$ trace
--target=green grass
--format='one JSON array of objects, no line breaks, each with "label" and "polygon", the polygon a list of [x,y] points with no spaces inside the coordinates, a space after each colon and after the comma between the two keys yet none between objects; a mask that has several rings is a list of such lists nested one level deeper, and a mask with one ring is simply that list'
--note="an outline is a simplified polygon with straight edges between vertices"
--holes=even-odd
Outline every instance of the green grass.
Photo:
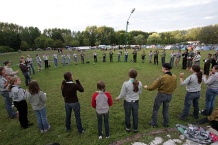
[{"label": "green grass", "polygon": [[[119,95],[123,82],[128,79],[128,71],[130,68],[134,68],[138,71],[138,75],[137,79],[142,82],[143,86],[147,84],[150,85],[156,78],[162,74],[160,60],[158,65],[148,64],[148,54],[149,50],[145,50],[147,55],[145,63],[141,63],[141,58],[142,50],[138,52],[138,63],[124,62],[123,54],[121,58],[122,62],[117,62],[117,56],[115,51],[114,54],[114,63],[109,63],[109,51],[107,51],[107,63],[100,62],[102,51],[97,51],[98,55],[98,62],[93,64],[92,50],[85,51],[85,61],[89,60],[90,64],[81,64],[79,60],[78,65],[62,66],[61,67],[59,55],[59,67],[55,68],[53,63],[53,59],[51,55],[54,51],[46,51],[47,54],[50,54],[50,63],[51,67],[47,70],[43,69],[41,72],[37,72],[36,75],[31,75],[32,79],[37,80],[42,90],[47,93],[47,114],[48,120],[51,125],[51,130],[45,134],[41,134],[38,129],[35,116],[30,104],[28,104],[28,117],[30,121],[34,123],[34,126],[24,130],[20,128],[18,119],[12,119],[7,118],[7,114],[4,105],[3,97],[0,98],[0,136],[1,144],[38,145],[44,145],[48,143],[57,142],[62,145],[91,144],[109,144],[134,135],[134,133],[126,133],[125,130],[123,100],[114,103],[110,110],[110,128],[111,134],[110,139],[106,139],[98,140],[97,125],[97,121],[95,111],[91,106],[91,99],[92,95],[96,90],[96,84],[99,80],[103,80],[106,85],[106,90],[111,93],[114,100]],[[63,79],[63,73],[70,70],[73,74],[74,78],[79,78],[85,90],[82,94],[78,92],[79,101],[81,105],[81,116],[83,127],[86,128],[86,133],[79,135],[77,132],[74,115],[72,113],[72,132],[67,133],[65,127],[65,119],[64,100],[61,93],[60,87]],[[151,119],[152,109],[155,96],[158,91],[150,91],[144,90],[140,96],[139,107],[139,132],[143,133],[143,137],[137,140],[147,143],[153,140],[154,136],[147,134],[154,129],[149,126],[148,123]],[[175,128],[175,124],[180,123],[185,125],[194,121],[191,116],[189,117],[190,121],[188,122],[179,121],[176,116],[182,111],[183,107],[185,92],[185,86],[179,86],[179,79],[177,79],[178,83],[178,87],[173,95],[169,110],[170,116],[170,126]],[[34,59],[36,53],[39,53],[41,57],[44,51],[31,51],[29,52],[15,53],[0,55],[0,62],[2,65],[5,60],[11,60],[13,64],[12,66],[14,70],[18,70],[18,63],[21,55],[25,56],[29,53]],[[172,73],[178,76],[180,72],[185,72],[185,77],[189,76],[190,72],[182,70],[181,65],[182,61],[180,61],[180,67],[172,69]],[[202,85],[201,97],[199,104],[201,109],[203,110],[206,85]],[[162,128],[161,124],[162,120],[162,108],[160,108],[158,116],[159,127],[158,130]],[[214,53],[213,51],[202,51],[202,60],[206,57],[209,52]],[[23,73],[19,73],[19,76],[22,80],[22,87],[25,88]],[[169,55],[171,51],[167,49],[167,55],[166,62],[169,62]],[[129,56],[128,60],[132,60],[132,50],[129,50]],[[35,71],[37,69],[36,61],[34,62]],[[200,65],[203,66],[203,60]],[[192,111],[191,107],[190,114]]]}]

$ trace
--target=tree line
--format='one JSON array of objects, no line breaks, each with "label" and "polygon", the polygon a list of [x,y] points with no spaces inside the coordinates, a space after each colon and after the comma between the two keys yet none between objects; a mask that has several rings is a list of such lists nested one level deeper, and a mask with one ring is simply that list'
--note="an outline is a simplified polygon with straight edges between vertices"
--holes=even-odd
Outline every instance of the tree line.
[{"label": "tree line", "polygon": [[159,32],[161,33],[153,32],[131,31],[126,34],[125,30],[115,31],[114,28],[105,26],[98,27],[96,26],[87,26],[84,31],[74,31],[67,29],[62,29],[56,28],[50,29],[46,29],[42,32],[36,27],[24,27],[11,23],[6,23],[0,22],[0,52],[14,51],[21,50],[25,51],[26,50],[40,48],[44,49],[48,47],[55,48],[61,48],[67,46],[75,47],[82,46],[97,46],[102,44],[105,45],[134,45],[159,44],[163,45],[180,43],[188,41],[195,41],[197,40],[205,44],[218,44],[218,24],[184,30],[178,30],[167,32]]}]

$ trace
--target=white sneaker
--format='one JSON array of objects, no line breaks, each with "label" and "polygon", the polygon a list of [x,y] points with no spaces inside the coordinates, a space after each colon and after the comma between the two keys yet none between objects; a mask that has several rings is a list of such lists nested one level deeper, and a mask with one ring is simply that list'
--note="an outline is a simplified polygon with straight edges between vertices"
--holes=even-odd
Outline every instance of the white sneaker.
[{"label": "white sneaker", "polygon": [[44,134],[45,133],[52,127],[49,125],[47,130],[44,130]]},{"label": "white sneaker", "polygon": [[107,139],[111,137],[109,136],[106,137]]},{"label": "white sneaker", "polygon": [[102,139],[102,136],[99,136],[99,139]]}]

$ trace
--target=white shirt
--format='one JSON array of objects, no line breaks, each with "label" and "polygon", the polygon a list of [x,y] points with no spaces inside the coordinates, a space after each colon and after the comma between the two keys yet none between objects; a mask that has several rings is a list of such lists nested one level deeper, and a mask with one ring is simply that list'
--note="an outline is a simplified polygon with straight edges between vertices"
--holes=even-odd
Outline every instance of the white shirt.
[{"label": "white shirt", "polygon": [[134,79],[132,78],[130,78],[129,81],[125,81],[123,84],[120,94],[118,97],[118,99],[121,99],[123,96],[127,102],[134,101],[140,100],[139,99],[139,94],[143,93],[142,92],[142,84],[139,80],[139,84],[138,86],[139,90],[138,92],[134,92],[133,89],[134,89],[133,84]]}]

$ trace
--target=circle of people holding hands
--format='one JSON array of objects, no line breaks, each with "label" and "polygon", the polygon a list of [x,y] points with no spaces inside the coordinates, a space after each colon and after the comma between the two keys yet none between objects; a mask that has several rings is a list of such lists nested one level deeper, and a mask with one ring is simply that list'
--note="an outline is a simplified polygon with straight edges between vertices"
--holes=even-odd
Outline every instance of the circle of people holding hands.
[{"label": "circle of people holding hands", "polygon": [[[179,50],[176,54],[173,50],[170,56],[170,63],[165,62],[166,53],[164,49],[161,55],[161,57],[163,75],[159,77],[151,84],[142,86],[141,81],[137,80],[138,71],[134,69],[130,69],[128,73],[129,79],[124,82],[119,95],[114,99],[117,101],[123,99],[124,112],[125,116],[125,131],[138,133],[138,120],[139,98],[143,88],[149,91],[158,90],[154,101],[152,115],[149,124],[154,128],[158,126],[158,111],[161,105],[164,107],[162,112],[163,118],[162,126],[169,127],[169,105],[172,99],[173,93],[177,87],[177,76],[171,73],[174,62],[177,69],[181,57],[183,57],[182,62],[182,69],[187,69],[193,73],[185,79],[184,77],[184,73],[180,73],[179,77],[180,81],[180,85],[186,85],[186,92],[183,109],[181,113],[178,117],[181,120],[186,120],[189,115],[190,106],[193,106],[193,118],[198,119],[200,113],[206,116],[210,116],[214,108],[216,96],[218,95],[218,66],[217,62],[218,52],[211,58],[211,53],[204,61],[204,73],[200,69],[200,61],[201,57],[199,52],[195,55],[187,50],[183,53]],[[27,91],[20,87],[21,81],[19,77],[16,77],[20,70],[14,71],[12,70],[10,61],[6,61],[4,67],[0,67],[0,92],[4,99],[7,113],[10,118],[19,118],[20,126],[25,129],[34,124],[29,122],[27,112],[27,100],[30,103],[35,114],[39,130],[41,133],[45,133],[51,128],[46,115],[46,93],[41,90],[37,81],[30,79],[30,73],[35,74],[35,71],[33,65],[33,59],[28,55],[26,61],[24,57],[21,57],[19,66],[25,78],[25,83],[28,87]],[[64,103],[66,114],[65,126],[67,131],[71,131],[71,114],[73,109],[77,126],[78,133],[84,133],[85,129],[83,128],[80,113],[80,103],[77,95],[77,91],[84,92],[84,89],[79,80],[74,80],[73,74],[70,72],[64,72],[61,88],[62,95],[64,99]],[[113,100],[111,94],[106,89],[106,84],[101,80],[97,82],[96,86],[97,91],[93,93],[92,98],[91,105],[96,110],[98,134],[99,139],[103,139],[102,126],[104,120],[105,134],[106,139],[110,137],[109,116],[109,107],[113,105]],[[201,87],[202,82],[207,85],[205,101],[205,108],[202,110],[199,109],[199,103]],[[158,59],[159,51],[155,49],[154,53],[149,52],[149,63],[152,63],[152,55],[154,55],[154,64],[158,64]],[[70,65],[70,55],[61,54],[62,65],[66,65],[66,58],[67,60],[67,64]],[[37,53],[36,58],[39,72],[42,68],[42,60]],[[58,56],[55,51],[53,55],[54,61],[54,66],[58,68]],[[45,69],[49,68],[48,60],[49,58],[45,53],[43,56],[45,65]],[[137,58],[137,51],[134,49],[132,62],[136,62]],[[124,51],[124,61],[128,62],[128,51]],[[81,50],[81,62],[84,63],[84,58],[85,54]],[[96,50],[93,54],[94,58],[94,62],[97,62],[97,55]],[[106,62],[106,53],[103,52],[102,62]],[[110,49],[110,62],[113,62],[113,53]],[[144,50],[141,56],[143,62],[144,62],[146,54],[145,54]],[[77,62],[77,54],[73,54],[74,62]],[[118,61],[119,63],[121,53],[118,51]],[[17,112],[15,112],[13,106],[17,107]],[[212,62],[212,69],[210,72],[210,65]],[[131,124],[131,116],[133,120]],[[214,64],[214,59],[216,60]]]}]

